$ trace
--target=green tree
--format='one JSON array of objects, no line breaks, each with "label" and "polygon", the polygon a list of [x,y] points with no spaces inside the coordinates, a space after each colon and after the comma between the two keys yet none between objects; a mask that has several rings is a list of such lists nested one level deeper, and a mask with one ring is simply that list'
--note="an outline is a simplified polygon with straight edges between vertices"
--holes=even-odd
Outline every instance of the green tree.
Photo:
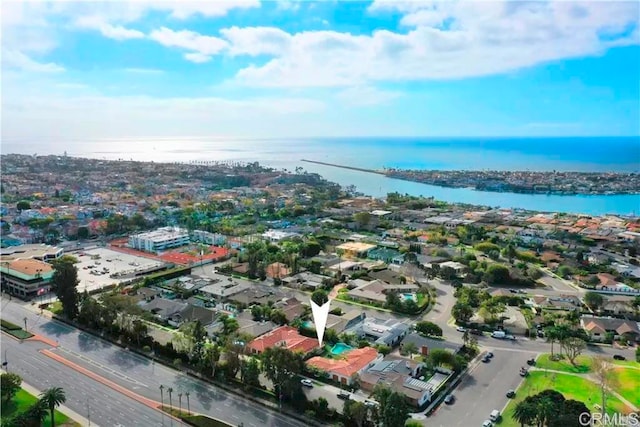
[{"label": "green tree", "polygon": [[504,303],[502,303],[499,299],[495,298],[491,298],[481,303],[481,310],[486,321],[495,321],[500,314],[504,312],[506,307]]},{"label": "green tree", "polygon": [[567,357],[573,366],[575,364],[575,360],[586,348],[586,343],[583,339],[576,337],[570,337],[562,341],[562,346],[564,349]]},{"label": "green tree", "polygon": [[242,361],[240,370],[241,374],[241,379],[243,383],[249,386],[258,387],[260,386],[260,382],[259,377],[260,373],[260,369],[258,361],[254,357],[249,357]]},{"label": "green tree", "polygon": [[328,300],[328,293],[326,290],[322,289],[318,289],[312,293],[311,300],[319,306],[321,306],[325,304]]},{"label": "green tree", "polygon": [[359,228],[362,228],[367,226],[370,222],[371,218],[371,214],[368,212],[359,212],[354,215],[354,221],[358,224]]},{"label": "green tree", "polygon": [[415,343],[411,342],[408,342],[402,345],[402,351],[407,354],[411,359],[414,353],[415,354],[419,351]]},{"label": "green tree", "polygon": [[584,301],[586,305],[590,308],[595,311],[599,310],[603,306],[604,300],[602,295],[596,292],[589,291],[584,294]]},{"label": "green tree", "polygon": [[457,302],[452,308],[451,313],[457,323],[466,323],[473,317],[474,311],[471,305],[461,302]]},{"label": "green tree", "polygon": [[344,403],[343,411],[343,415],[345,419],[351,421],[355,423],[357,427],[362,427],[367,417],[367,408],[364,403],[356,400],[347,399]]},{"label": "green tree", "polygon": [[53,288],[55,293],[62,305],[64,315],[69,319],[73,320],[78,316],[79,310],[78,306],[79,302],[79,296],[77,291],[77,287],[79,283],[77,276],[77,269],[75,265],[75,258],[64,256],[52,262],[54,268],[53,283]]},{"label": "green tree", "polygon": [[21,200],[23,201],[19,201],[16,205],[16,208],[18,211],[27,210],[31,209],[31,206],[29,202],[25,200]]},{"label": "green tree", "polygon": [[[396,392],[388,390],[383,392],[379,390],[377,397],[380,404],[379,412],[382,423],[385,427],[404,427],[406,421],[409,416],[409,412],[404,395]],[[382,396],[382,400],[379,396]]]},{"label": "green tree", "polygon": [[400,311],[398,309],[402,307],[402,302],[398,293],[394,291],[391,291],[386,293],[386,301],[385,306],[389,309],[396,311]]},{"label": "green tree", "polygon": [[513,417],[515,421],[519,423],[522,427],[530,425],[535,424],[536,419],[538,414],[538,410],[537,405],[535,401],[529,397],[527,397],[516,405],[514,409]]},{"label": "green tree", "polygon": [[510,280],[510,273],[509,268],[503,265],[499,264],[492,264],[488,266],[483,278],[487,283],[491,285],[500,284],[508,284]]},{"label": "green tree", "polygon": [[436,336],[441,337],[443,334],[442,328],[434,323],[427,321],[421,321],[416,323],[415,330],[419,333],[424,336]]},{"label": "green tree", "polygon": [[40,399],[49,410],[50,412],[50,416],[51,426],[54,427],[55,425],[55,421],[54,417],[56,408],[62,404],[66,402],[66,395],[63,389],[59,387],[53,387],[46,390],[40,394]]},{"label": "green tree", "polygon": [[77,233],[77,237],[80,239],[87,239],[89,236],[89,230],[88,228],[83,226],[84,227],[79,227]]},{"label": "green tree", "polygon": [[262,355],[263,369],[264,373],[274,386],[277,395],[282,396],[282,398],[292,399],[297,396],[304,396],[298,377],[302,372],[304,367],[304,362],[301,354],[292,352],[285,348],[281,347],[272,347],[265,350]]},{"label": "green tree", "polygon": [[18,375],[14,373],[5,373],[0,376],[0,383],[1,397],[2,401],[6,404],[10,402],[18,391],[20,390],[22,382],[22,378]]},{"label": "green tree", "polygon": [[571,267],[564,265],[563,265],[558,268],[557,274],[561,277],[566,279],[567,278],[574,273]]}]

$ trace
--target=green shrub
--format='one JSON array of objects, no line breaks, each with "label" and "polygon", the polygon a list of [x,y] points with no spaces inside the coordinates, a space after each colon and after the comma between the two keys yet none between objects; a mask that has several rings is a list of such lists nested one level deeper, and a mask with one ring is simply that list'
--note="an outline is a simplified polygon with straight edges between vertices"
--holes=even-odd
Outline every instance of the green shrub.
[{"label": "green shrub", "polygon": [[10,331],[14,330],[18,330],[22,329],[21,327],[14,324],[3,319],[0,319],[0,324],[3,329]]}]

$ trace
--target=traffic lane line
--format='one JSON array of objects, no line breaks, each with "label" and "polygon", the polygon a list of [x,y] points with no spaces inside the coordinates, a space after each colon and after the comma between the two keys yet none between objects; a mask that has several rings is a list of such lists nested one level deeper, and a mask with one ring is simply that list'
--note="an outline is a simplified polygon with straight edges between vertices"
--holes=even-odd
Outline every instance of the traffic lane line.
[{"label": "traffic lane line", "polygon": [[[160,403],[144,397],[137,394],[87,369],[76,364],[49,350],[44,349],[39,352],[49,357],[102,384],[144,405],[156,410],[163,412],[160,407]],[[181,421],[179,418],[175,417],[170,414],[165,412],[166,415],[179,422]]]}]

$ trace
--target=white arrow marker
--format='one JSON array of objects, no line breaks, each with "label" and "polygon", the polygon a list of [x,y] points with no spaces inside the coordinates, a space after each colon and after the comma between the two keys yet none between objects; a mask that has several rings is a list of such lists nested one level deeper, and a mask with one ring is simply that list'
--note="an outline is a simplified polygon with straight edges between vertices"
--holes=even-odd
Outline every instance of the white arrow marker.
[{"label": "white arrow marker", "polygon": [[329,312],[331,299],[329,299],[323,306],[319,306],[314,302],[310,299],[311,306],[314,323],[316,329],[317,335],[319,342],[319,346],[322,347],[324,334],[328,316]]}]

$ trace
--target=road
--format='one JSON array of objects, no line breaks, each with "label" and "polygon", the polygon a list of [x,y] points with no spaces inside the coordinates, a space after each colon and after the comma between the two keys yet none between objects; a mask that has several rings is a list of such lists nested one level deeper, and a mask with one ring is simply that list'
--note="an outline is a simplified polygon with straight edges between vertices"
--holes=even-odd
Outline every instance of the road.
[{"label": "road", "polygon": [[120,426],[154,426],[169,425],[169,419],[160,412],[127,397],[122,394],[71,369],[38,352],[38,351],[49,347],[37,341],[28,341],[20,342],[2,334],[3,359],[7,361],[7,371],[18,374],[31,385],[41,390],[56,386],[62,387],[65,391],[67,398],[65,405],[101,427]]},{"label": "road", "polygon": [[455,402],[451,405],[441,405],[425,422],[428,426],[449,427],[457,427],[478,426],[482,425],[483,421],[488,419],[492,410],[496,409],[502,411],[507,402],[506,393],[509,389],[516,389],[522,379],[519,375],[520,366],[526,366],[526,359],[531,358],[529,354],[495,350],[493,359],[488,363],[480,363],[472,367],[469,372],[453,392],[456,398]]},{"label": "road", "polygon": [[[10,302],[2,298],[2,318],[22,326],[24,317],[27,317],[27,326],[29,331],[58,341],[60,345],[54,352],[95,373],[142,396],[159,402],[161,398],[159,389],[160,385],[173,388],[173,405],[178,406],[178,393],[190,392],[190,410],[221,419],[235,425],[242,422],[245,427],[270,426],[276,427],[303,426],[304,424],[276,412],[268,408],[206,383],[190,377],[180,372],[155,363],[143,357],[64,324],[39,315],[14,300]],[[31,372],[34,368],[27,366],[23,367],[28,382],[37,387],[47,387],[41,383],[46,381],[52,371],[66,372],[71,370],[50,359],[53,368],[46,371]],[[100,391],[104,386],[80,373],[73,377],[60,375],[57,385],[67,389],[78,386],[91,390],[94,386]],[[9,361],[35,357],[39,359],[47,357],[37,352],[38,348],[26,342],[9,349]],[[76,412],[86,413],[86,401],[82,400],[70,402],[68,406]],[[142,410],[133,412],[136,420],[144,420],[144,414],[150,415]],[[101,392],[100,396],[119,394],[109,389]],[[2,334],[3,349],[5,341],[12,339]],[[122,402],[135,402],[121,395]],[[85,399],[94,393],[84,393]],[[186,397],[183,395],[183,406],[186,406]],[[167,404],[168,397],[165,390],[164,397]],[[100,423],[103,427],[113,424]],[[35,375],[40,379],[32,379]]]}]

